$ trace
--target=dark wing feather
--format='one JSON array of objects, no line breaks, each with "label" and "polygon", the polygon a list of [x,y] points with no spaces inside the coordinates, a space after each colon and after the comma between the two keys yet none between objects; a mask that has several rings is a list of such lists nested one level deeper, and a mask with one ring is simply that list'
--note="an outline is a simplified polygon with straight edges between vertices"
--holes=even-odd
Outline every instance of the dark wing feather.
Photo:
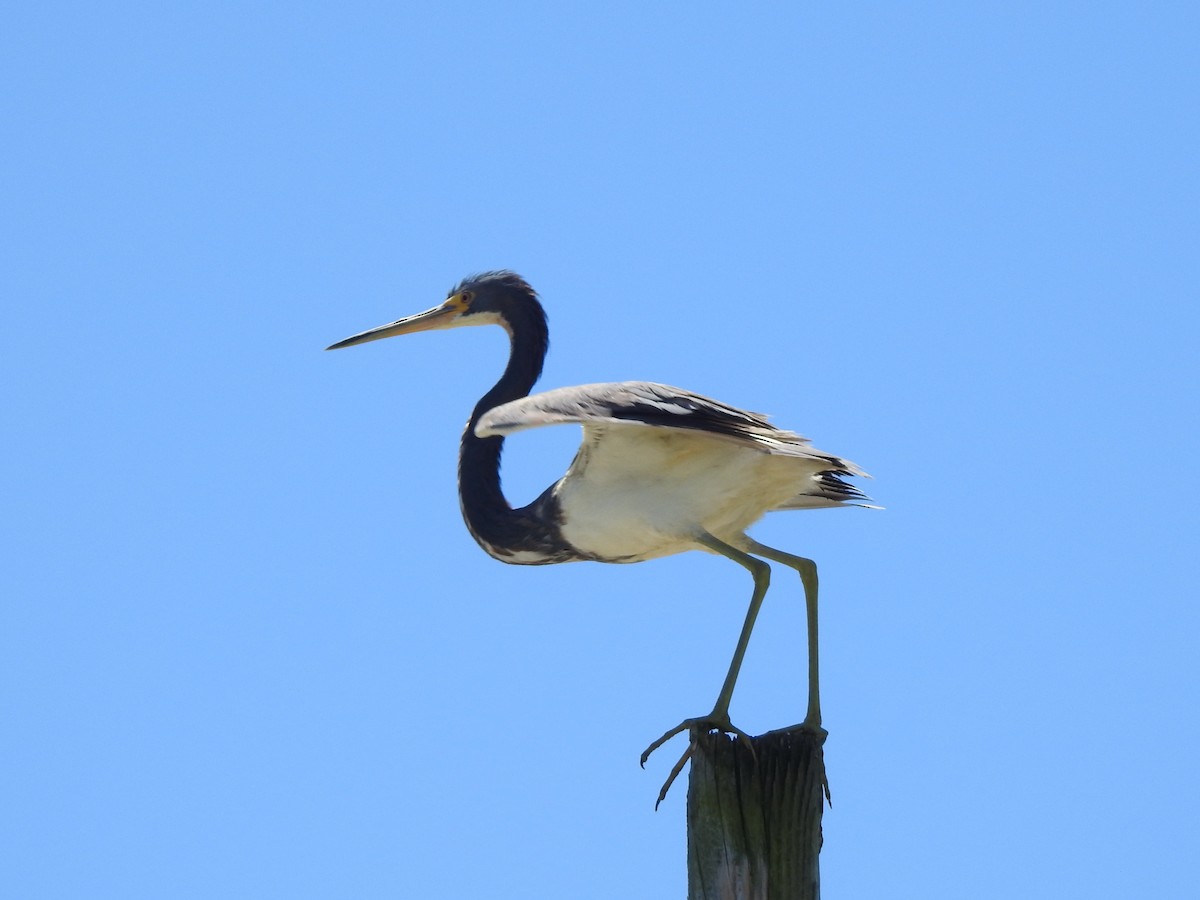
[{"label": "dark wing feather", "polygon": [[485,413],[476,425],[476,434],[482,437],[507,434],[544,425],[573,423],[597,426],[629,425],[693,430],[766,452],[829,461],[832,472],[857,475],[865,474],[852,463],[813,448],[807,439],[796,433],[776,428],[763,415],[746,411],[679,388],[649,382],[629,381],[561,388],[541,393],[504,404]]}]

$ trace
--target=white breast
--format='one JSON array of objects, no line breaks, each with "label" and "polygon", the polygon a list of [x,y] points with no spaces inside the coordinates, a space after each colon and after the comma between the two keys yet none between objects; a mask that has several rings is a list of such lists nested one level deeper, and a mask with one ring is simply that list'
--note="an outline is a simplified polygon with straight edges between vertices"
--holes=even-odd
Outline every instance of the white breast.
[{"label": "white breast", "polygon": [[599,557],[633,562],[697,548],[694,536],[699,528],[727,541],[734,540],[766,511],[781,505],[800,492],[822,465],[814,460],[774,455],[691,430],[608,424],[586,427],[580,454],[556,489],[563,515],[562,535],[576,548]]}]

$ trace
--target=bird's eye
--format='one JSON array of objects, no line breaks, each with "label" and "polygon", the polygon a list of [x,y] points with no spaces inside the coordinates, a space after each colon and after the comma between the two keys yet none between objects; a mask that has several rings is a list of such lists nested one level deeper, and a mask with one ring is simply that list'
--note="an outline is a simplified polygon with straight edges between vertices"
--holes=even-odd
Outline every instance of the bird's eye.
[{"label": "bird's eye", "polygon": [[461,301],[465,304],[469,304],[474,298],[473,292],[469,291],[463,291],[460,295]]}]

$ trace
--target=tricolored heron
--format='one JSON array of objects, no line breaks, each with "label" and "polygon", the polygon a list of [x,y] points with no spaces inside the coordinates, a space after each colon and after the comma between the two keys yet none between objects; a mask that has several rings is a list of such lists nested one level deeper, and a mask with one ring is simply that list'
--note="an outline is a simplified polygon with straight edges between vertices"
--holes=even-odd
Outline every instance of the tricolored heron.
[{"label": "tricolored heron", "polygon": [[[759,556],[797,570],[806,595],[808,643],[808,707],[802,728],[820,731],[817,618],[818,583],[815,562],[760,544],[744,532],[768,511],[840,506],[869,499],[842,477],[865,474],[851,462],[816,449],[801,435],[773,427],[765,418],[676,387],[636,381],[566,387],[528,396],[541,372],[548,347],[547,317],[535,291],[523,278],[509,271],[492,271],[464,279],[438,307],[351,336],[326,349],[336,349],[403,334],[472,325],[500,324],[509,334],[512,350],[502,377],[474,406],[462,437],[459,461],[459,497],[467,528],[486,553],[507,564],[538,565],[583,560],[626,564],[696,549],[719,554],[746,568],[753,577],[753,595],[727,674],[711,713],[684,721],[652,743],[642,755],[642,765],[656,748],[683,730],[718,730],[749,739],[730,722],[729,706],[752,629],[769,584],[770,568]],[[582,425],[584,441],[565,475],[527,506],[512,509],[501,490],[500,463],[504,436],[525,429],[564,422]],[[663,795],[690,755],[690,744],[663,787]]]}]

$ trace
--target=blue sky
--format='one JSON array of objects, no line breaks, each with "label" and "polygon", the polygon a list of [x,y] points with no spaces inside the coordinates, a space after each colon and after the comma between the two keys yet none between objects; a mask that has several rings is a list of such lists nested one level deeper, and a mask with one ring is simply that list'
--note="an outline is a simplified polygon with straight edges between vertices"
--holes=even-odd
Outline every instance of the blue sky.
[{"label": "blue sky", "polygon": [[[755,529],[760,540],[817,559],[822,575],[823,695],[833,796],[821,865],[826,897],[982,897],[1031,897],[1194,897],[1197,822],[1196,393],[1200,17],[1193,4],[633,4],[210,4],[31,4],[9,11],[0,41],[5,325],[3,712],[0,892],[12,897],[666,897],[685,893],[683,783],[656,814],[652,802],[678,746],[638,769],[637,754],[667,726],[711,707],[750,594],[744,571],[699,553],[633,566],[504,567],[479,552],[460,522],[454,485],[457,436],[472,405],[499,373],[508,346],[498,328],[426,334],[325,355],[330,341],[436,304],[463,274],[497,266],[518,269],[543,293],[553,334],[543,387],[632,378],[665,381],[761,412],[864,466],[885,509],[775,514]],[[735,723],[762,732],[803,717],[803,619],[799,583],[778,573],[732,704]],[[518,436],[506,451],[506,490],[523,503],[562,473],[578,437],[570,428]]]}]

